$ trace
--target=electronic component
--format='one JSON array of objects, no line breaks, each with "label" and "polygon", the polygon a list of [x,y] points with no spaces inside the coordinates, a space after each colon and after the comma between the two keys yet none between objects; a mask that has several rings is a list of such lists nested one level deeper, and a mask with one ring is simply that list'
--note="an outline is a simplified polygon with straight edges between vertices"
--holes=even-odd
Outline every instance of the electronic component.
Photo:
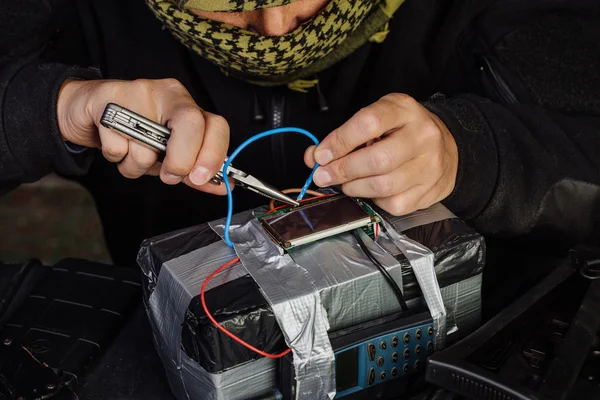
[{"label": "electronic component", "polygon": [[[366,398],[367,394],[371,397],[382,399],[398,397],[398,386],[402,385],[402,378],[415,372],[424,371],[425,361],[433,352],[433,325],[429,311],[402,313],[368,322],[362,325],[331,333],[330,340],[335,354],[336,382],[336,399]],[[278,386],[284,400],[294,399],[295,387],[293,360],[292,356],[286,356],[280,360]],[[400,341],[399,337],[407,337],[411,340]]]},{"label": "electronic component", "polygon": [[298,207],[287,207],[259,217],[259,219],[265,230],[274,242],[286,250],[358,228],[366,228],[380,222],[379,218],[365,203],[344,195],[338,195],[317,199]]}]

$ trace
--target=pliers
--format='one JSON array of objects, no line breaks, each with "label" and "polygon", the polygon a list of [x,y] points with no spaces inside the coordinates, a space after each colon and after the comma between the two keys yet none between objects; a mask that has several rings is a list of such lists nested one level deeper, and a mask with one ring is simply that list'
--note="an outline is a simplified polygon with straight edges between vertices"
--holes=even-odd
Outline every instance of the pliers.
[{"label": "pliers", "polygon": [[[100,121],[103,126],[129,136],[134,139],[150,147],[159,153],[159,159],[162,160],[166,154],[167,143],[171,133],[170,129],[152,121],[132,111],[110,102],[106,107]],[[233,179],[236,185],[259,194],[265,197],[296,206],[298,206],[299,202],[286,195],[272,186],[240,170],[235,168],[230,164],[227,170],[227,176]],[[222,171],[227,159],[226,158],[221,169],[210,181],[215,184],[222,184],[224,179]]]}]

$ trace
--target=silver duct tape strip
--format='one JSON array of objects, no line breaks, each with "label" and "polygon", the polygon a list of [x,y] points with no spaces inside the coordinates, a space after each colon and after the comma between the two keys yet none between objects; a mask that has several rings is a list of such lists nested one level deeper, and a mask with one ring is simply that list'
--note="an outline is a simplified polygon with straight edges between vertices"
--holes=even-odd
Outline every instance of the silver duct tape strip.
[{"label": "silver duct tape strip", "polygon": [[182,375],[184,384],[189,394],[189,398],[195,400],[245,400],[258,398],[276,388],[276,361],[268,358],[262,358],[236,367],[230,370],[217,374],[208,373],[197,363],[182,351]]},{"label": "silver duct tape strip", "polygon": [[476,329],[481,325],[481,293],[482,275],[481,273],[440,289],[444,304],[447,311],[447,339],[457,340],[465,336]]},{"label": "silver duct tape strip", "polygon": [[433,320],[435,332],[434,341],[435,348],[438,350],[444,348],[447,330],[446,323],[446,311],[437,278],[434,266],[434,254],[430,249],[400,233],[383,217],[382,224],[398,249],[403,253],[410,263],[420,287]]},{"label": "silver duct tape strip", "polygon": [[[296,263],[267,237],[253,212],[247,211],[235,215],[232,219],[230,238],[234,245],[235,250],[244,266],[260,288],[265,298],[271,306],[278,323],[288,344],[292,350],[297,384],[297,399],[312,399],[333,398],[335,394],[335,358],[327,333],[329,326],[325,310],[321,304],[320,294],[314,280],[306,269]],[[210,224],[217,234],[222,236],[224,232],[224,219]]]},{"label": "silver duct tape strip", "polygon": [[[217,242],[203,248],[164,263],[158,277],[156,286],[148,301],[148,309],[149,319],[152,326],[158,351],[166,370],[173,391],[178,399],[196,399],[205,397],[194,397],[190,394],[196,387],[196,383],[189,382],[182,368],[182,354],[186,357],[181,348],[181,329],[185,315],[185,311],[193,298],[199,294],[202,285],[207,276],[214,270],[214,266],[220,266],[235,257],[235,253],[224,242]],[[246,274],[246,270],[236,265],[214,277],[206,288],[216,287]]]},{"label": "silver duct tape strip", "polygon": [[386,219],[395,227],[398,232],[402,232],[420,226],[448,219],[456,218],[456,216],[441,203],[436,203],[426,209],[418,210],[409,214],[401,216],[393,216],[386,213]]},{"label": "silver duct tape strip", "polygon": [[[352,234],[344,233],[314,243],[289,250],[289,254],[298,265],[306,266],[320,293],[322,304],[326,309],[331,330],[338,330],[357,325],[367,320],[385,316],[401,309],[395,293],[376,267],[361,250]],[[388,271],[397,284],[402,288],[402,268],[400,262],[373,242],[362,230],[357,230],[363,241],[375,257]]]}]

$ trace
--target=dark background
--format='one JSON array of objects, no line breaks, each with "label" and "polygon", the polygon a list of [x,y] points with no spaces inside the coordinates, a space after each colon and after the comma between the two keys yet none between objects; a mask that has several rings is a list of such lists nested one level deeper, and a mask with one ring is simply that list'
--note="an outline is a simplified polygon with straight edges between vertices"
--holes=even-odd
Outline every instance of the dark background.
[{"label": "dark background", "polygon": [[89,193],[79,185],[53,176],[49,176],[33,184],[23,185],[18,189],[0,197],[0,259],[4,261],[22,261],[32,258],[37,258],[47,265],[52,265],[61,259],[68,257],[80,258],[107,263],[111,263],[103,238],[102,229],[93,200]]}]

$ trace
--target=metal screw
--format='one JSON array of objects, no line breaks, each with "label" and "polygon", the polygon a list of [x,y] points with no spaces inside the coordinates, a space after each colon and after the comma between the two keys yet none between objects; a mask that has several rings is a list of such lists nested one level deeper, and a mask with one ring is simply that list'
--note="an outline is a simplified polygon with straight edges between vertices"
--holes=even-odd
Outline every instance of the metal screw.
[{"label": "metal screw", "polygon": [[3,340],[3,344],[6,346],[10,346],[12,343],[12,339],[8,338],[6,338]]}]

